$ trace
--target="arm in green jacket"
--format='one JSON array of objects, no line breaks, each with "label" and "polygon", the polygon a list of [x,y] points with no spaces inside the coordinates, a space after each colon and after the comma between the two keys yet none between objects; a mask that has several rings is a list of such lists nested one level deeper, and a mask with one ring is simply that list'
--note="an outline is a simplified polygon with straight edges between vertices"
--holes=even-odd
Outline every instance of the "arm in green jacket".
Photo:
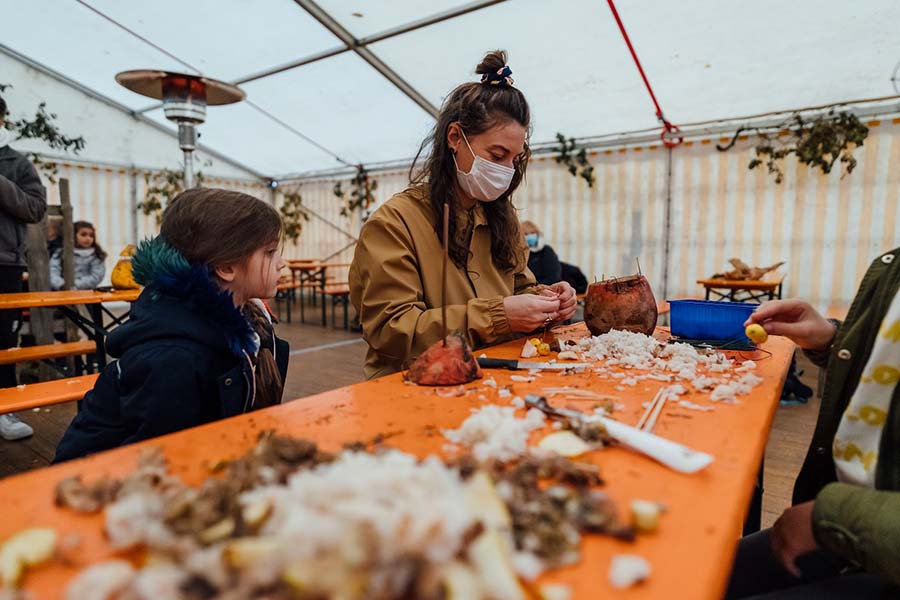
[{"label": "arm in green jacket", "polygon": [[813,531],[818,544],[824,549],[861,567],[870,573],[883,576],[896,584],[900,584],[900,492],[890,491],[880,491],[843,483],[831,483],[822,489],[816,499],[813,511]]}]

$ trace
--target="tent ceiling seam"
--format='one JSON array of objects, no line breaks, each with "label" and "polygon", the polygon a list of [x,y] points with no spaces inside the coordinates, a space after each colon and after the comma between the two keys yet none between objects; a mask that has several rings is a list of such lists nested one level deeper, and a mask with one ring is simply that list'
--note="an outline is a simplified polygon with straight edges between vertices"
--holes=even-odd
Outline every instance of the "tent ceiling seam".
[{"label": "tent ceiling seam", "polygon": [[345,28],[327,12],[320,7],[312,0],[295,0],[293,1],[344,43],[353,51],[410,99],[435,119],[439,113],[438,109],[417,90],[366,47],[359,45],[359,41]]},{"label": "tent ceiling seam", "polygon": [[[478,0],[468,4],[423,18],[358,39],[353,47],[363,47],[458,17],[508,1],[506,0]],[[351,51],[351,47],[345,44],[333,48],[322,50],[306,56],[245,75],[229,82],[234,85],[240,85],[278,74]],[[162,107],[161,102],[148,106],[137,111],[142,114]]]},{"label": "tent ceiling seam", "polygon": [[[130,35],[153,48],[200,75],[205,74],[199,69],[141,35],[92,6],[84,0],[74,0],[79,4],[90,10],[94,13]],[[295,135],[344,164],[349,166],[353,164],[342,158],[337,154],[311,138],[251,101],[245,99],[245,103],[271,120],[284,129]],[[129,111],[135,116],[141,114],[134,111]]]}]

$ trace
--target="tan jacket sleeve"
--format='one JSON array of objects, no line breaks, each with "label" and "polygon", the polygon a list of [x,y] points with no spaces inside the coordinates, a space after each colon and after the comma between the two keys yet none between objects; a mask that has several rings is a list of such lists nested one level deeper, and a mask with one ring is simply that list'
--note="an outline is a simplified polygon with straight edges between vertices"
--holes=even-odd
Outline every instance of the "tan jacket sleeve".
[{"label": "tan jacket sleeve", "polygon": [[539,294],[546,286],[537,283],[536,279],[532,272],[526,266],[523,270],[515,273],[514,295],[525,294]]},{"label": "tan jacket sleeve", "polygon": [[[410,234],[402,220],[375,215],[363,228],[354,259],[354,271],[351,275],[351,301],[358,310],[365,340],[378,353],[392,359],[403,361],[417,356],[441,337],[441,308],[427,308],[424,301],[420,271]],[[501,295],[491,298],[474,298],[463,304],[446,306],[448,330],[463,333],[473,348],[487,345],[510,332]]]}]

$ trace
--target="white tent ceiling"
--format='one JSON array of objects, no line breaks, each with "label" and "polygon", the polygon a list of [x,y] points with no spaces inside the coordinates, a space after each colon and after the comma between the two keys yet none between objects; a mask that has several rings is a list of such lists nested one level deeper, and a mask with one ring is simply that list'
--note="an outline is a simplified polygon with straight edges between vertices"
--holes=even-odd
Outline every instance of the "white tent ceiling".
[{"label": "white tent ceiling", "polygon": [[[157,0],[151,3],[111,0],[0,0],[0,14],[5,15],[1,44],[136,112],[171,127],[154,103],[117,85],[113,75],[127,69],[152,68],[192,72],[239,83],[249,98],[245,104],[209,108],[201,143],[259,172],[275,176],[340,166],[336,156],[349,163],[370,163],[410,157],[433,122],[431,115],[328,30],[303,7],[305,0]],[[668,119],[677,124],[895,94],[889,78],[900,57],[900,2],[889,0],[858,2],[811,0],[680,0],[621,0],[617,7]],[[604,0],[507,0],[363,46],[435,107],[457,83],[474,79],[473,69],[486,49],[507,49],[517,85],[527,94],[534,114],[533,142],[551,141],[558,130],[571,136],[584,137],[656,127],[655,111]],[[489,3],[447,0],[318,0],[318,7],[360,41],[437,14]],[[332,56],[261,77],[259,73],[322,53]]]}]

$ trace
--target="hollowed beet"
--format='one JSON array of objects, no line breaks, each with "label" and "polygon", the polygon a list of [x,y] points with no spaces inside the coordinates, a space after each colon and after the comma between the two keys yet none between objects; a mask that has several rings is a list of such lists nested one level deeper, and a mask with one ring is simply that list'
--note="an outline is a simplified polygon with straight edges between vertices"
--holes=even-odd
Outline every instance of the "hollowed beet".
[{"label": "hollowed beet", "polygon": [[456,333],[448,335],[446,346],[441,339],[432,345],[416,359],[406,374],[406,379],[420,385],[443,386],[458,385],[468,383],[482,376],[480,367],[462,335]]},{"label": "hollowed beet", "polygon": [[613,329],[637,332],[649,335],[654,331],[658,315],[656,302],[649,283],[643,275],[634,275],[626,277],[609,279],[589,285],[585,298],[585,322],[593,335],[601,335]]}]

